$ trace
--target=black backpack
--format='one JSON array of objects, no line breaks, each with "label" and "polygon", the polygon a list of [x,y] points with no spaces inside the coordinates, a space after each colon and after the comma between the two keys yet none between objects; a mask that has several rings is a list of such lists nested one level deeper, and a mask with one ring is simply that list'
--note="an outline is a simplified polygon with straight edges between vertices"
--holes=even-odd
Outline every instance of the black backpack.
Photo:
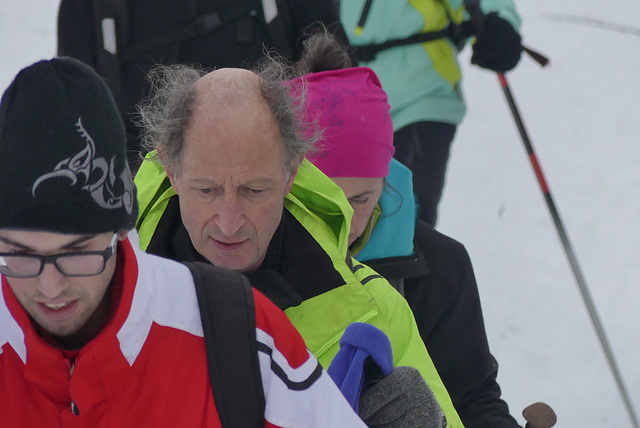
[{"label": "black backpack", "polygon": [[226,428],[264,428],[265,400],[260,371],[256,333],[255,306],[251,287],[247,278],[239,274],[206,263],[185,263],[190,270],[194,279],[202,321],[211,385],[216,406],[222,426]]},{"label": "black backpack", "polygon": [[[122,89],[121,66],[129,61],[173,45],[212,33],[230,24],[238,24],[237,41],[251,44],[252,31],[251,22],[261,22],[271,40],[271,46],[284,57],[291,58],[295,41],[291,40],[289,16],[286,1],[280,0],[213,0],[199,3],[214,6],[213,12],[200,15],[195,12],[187,24],[165,30],[150,37],[133,42],[133,24],[130,14],[130,0],[92,0],[94,15],[94,23],[96,47],[96,71],[107,81],[117,101],[122,102]],[[188,8],[197,9],[198,2],[192,2]]]},{"label": "black backpack", "polygon": [[141,146],[140,129],[135,125],[137,104],[149,94],[150,86],[146,76],[155,64],[169,65],[179,64],[200,66],[204,70],[225,67],[251,67],[264,56],[264,48],[273,51],[291,60],[297,51],[296,45],[299,29],[294,28],[292,10],[288,0],[61,0],[58,18],[58,54],[78,58],[90,64],[104,79],[110,88],[123,119],[127,134],[127,158],[134,173],[141,163],[140,152]]}]

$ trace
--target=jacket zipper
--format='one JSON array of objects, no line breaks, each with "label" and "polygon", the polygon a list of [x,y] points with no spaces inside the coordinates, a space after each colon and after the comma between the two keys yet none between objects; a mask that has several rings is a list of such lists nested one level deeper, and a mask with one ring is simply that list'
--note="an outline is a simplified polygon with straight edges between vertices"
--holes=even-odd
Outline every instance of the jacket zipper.
[{"label": "jacket zipper", "polygon": [[[318,352],[314,354],[315,358],[318,359],[327,352],[331,348],[335,345],[338,344],[342,335],[341,336],[331,341],[326,345]],[[356,322],[360,322],[367,323],[373,319],[377,314],[377,312],[374,313]]]},{"label": "jacket zipper", "polygon": [[355,34],[358,35],[362,34],[364,30],[364,26],[368,17],[373,1],[374,0],[366,0],[363,10],[359,19],[355,30]]},{"label": "jacket zipper", "polygon": [[[79,410],[77,407],[77,406],[73,400],[71,400],[71,411],[73,415],[78,416],[79,414]],[[70,378],[71,376],[72,378],[75,365],[75,361],[71,364],[70,369]]]}]

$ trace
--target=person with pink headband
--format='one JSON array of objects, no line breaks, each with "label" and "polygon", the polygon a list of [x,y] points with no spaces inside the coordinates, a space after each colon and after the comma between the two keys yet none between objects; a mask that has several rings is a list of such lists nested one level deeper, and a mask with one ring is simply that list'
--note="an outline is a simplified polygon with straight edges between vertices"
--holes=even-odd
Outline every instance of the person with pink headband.
[{"label": "person with pink headband", "polygon": [[345,51],[328,34],[315,35],[307,44],[307,51],[298,64],[298,69],[309,73],[292,83],[306,88],[305,117],[307,121],[316,123],[322,131],[322,139],[308,158],[343,190],[354,211],[349,239],[350,251],[358,261],[364,262],[386,278],[404,295],[413,311],[423,340],[463,422],[466,427],[519,427],[501,396],[501,390],[496,380],[498,366],[489,349],[481,309],[478,290],[469,256],[462,244],[438,232],[417,217],[417,208],[412,186],[412,172],[393,158],[393,130],[387,97],[375,73],[367,67],[351,67]]},{"label": "person with pink headband", "polygon": [[384,186],[384,177],[388,176],[390,163],[394,152],[393,142],[393,128],[386,96],[375,73],[370,68],[359,67],[337,70],[331,70],[308,75],[298,80],[307,86],[306,103],[306,114],[308,118],[316,118],[323,135],[321,149],[306,157],[343,189],[354,189],[349,200],[354,210],[349,241],[350,246],[362,236],[359,241],[365,241],[368,234],[364,234],[365,230],[371,230],[380,213],[375,208]]}]

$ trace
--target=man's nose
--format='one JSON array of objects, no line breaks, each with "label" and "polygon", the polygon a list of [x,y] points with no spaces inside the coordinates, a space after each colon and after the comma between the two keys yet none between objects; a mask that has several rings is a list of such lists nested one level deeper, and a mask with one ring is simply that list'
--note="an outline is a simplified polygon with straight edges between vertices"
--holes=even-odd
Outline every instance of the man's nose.
[{"label": "man's nose", "polygon": [[231,236],[238,232],[244,223],[245,219],[244,212],[242,204],[237,195],[231,194],[225,194],[217,207],[217,214],[215,218],[216,224],[222,233],[226,236]]},{"label": "man's nose", "polygon": [[67,287],[67,279],[57,268],[53,263],[46,263],[44,266],[42,271],[38,277],[38,289],[47,299],[54,299],[62,294]]}]

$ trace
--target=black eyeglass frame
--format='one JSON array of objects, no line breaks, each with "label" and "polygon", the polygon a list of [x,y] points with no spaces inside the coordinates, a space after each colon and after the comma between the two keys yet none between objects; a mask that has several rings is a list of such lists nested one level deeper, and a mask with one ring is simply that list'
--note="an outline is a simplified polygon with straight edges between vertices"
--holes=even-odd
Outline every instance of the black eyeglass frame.
[{"label": "black eyeglass frame", "polygon": [[[50,263],[54,265],[60,273],[68,277],[87,277],[99,275],[104,272],[107,262],[113,255],[117,246],[119,233],[115,232],[107,248],[102,251],[95,251],[73,252],[48,255],[23,254],[17,253],[0,253],[0,258],[5,257],[9,257],[14,258],[19,257],[40,260],[40,267],[37,273],[27,275],[10,272],[8,274],[0,265],[0,273],[5,276],[16,278],[34,278],[40,275],[44,268],[45,264]],[[58,259],[62,258],[82,256],[93,256],[95,255],[103,257],[102,267],[99,272],[88,274],[66,274],[58,264]]]}]

